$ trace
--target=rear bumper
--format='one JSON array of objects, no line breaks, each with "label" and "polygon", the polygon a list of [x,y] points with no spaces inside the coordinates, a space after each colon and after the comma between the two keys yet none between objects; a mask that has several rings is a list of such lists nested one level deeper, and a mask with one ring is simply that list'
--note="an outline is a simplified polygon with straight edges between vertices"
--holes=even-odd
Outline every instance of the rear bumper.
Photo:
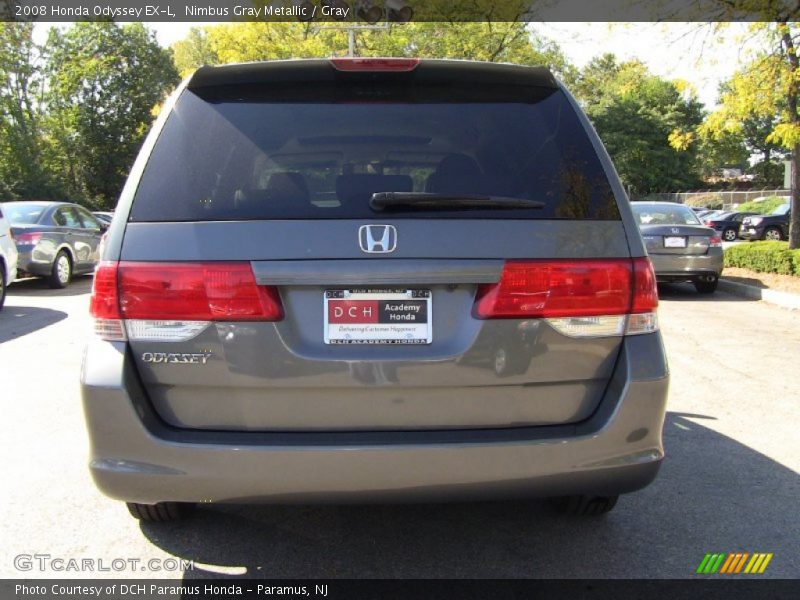
[{"label": "rear bumper", "polygon": [[662,281],[691,280],[698,277],[712,275],[720,276],[724,266],[723,248],[709,248],[708,253],[704,255],[681,255],[651,254],[650,257],[655,269],[657,280]]},{"label": "rear bumper", "polygon": [[765,226],[759,226],[755,227],[750,227],[746,229],[743,227],[740,229],[739,236],[741,239],[748,240],[759,240],[764,239],[765,230]]},{"label": "rear bumper", "polygon": [[19,252],[18,257],[18,271],[21,275],[24,273],[37,276],[44,276],[49,275],[52,269],[52,264],[53,260],[51,256],[32,247],[28,246],[24,250]]},{"label": "rear bumper", "polygon": [[668,387],[668,370],[659,334],[627,338],[603,401],[593,416],[577,425],[527,428],[418,432],[256,433],[188,431],[171,428],[160,421],[148,404],[125,354],[125,345],[92,340],[87,348],[81,377],[84,408],[91,442],[90,468],[96,484],[109,497],[148,504],[163,501],[212,502],[342,502],[467,499],[521,496],[552,496],[576,493],[614,494],[635,491],[654,479],[664,454],[661,437]]}]

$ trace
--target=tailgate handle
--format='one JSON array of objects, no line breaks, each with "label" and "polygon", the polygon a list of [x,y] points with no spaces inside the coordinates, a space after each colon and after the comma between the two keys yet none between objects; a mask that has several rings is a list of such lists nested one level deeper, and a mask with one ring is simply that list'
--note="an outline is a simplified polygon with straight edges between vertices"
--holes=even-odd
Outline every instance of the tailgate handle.
[{"label": "tailgate handle", "polygon": [[422,259],[418,260],[394,259],[366,259],[362,260],[290,261],[255,261],[251,263],[256,280],[259,285],[282,285],[411,284],[424,284],[495,283],[499,281],[504,261],[498,260],[451,259],[439,260]]}]

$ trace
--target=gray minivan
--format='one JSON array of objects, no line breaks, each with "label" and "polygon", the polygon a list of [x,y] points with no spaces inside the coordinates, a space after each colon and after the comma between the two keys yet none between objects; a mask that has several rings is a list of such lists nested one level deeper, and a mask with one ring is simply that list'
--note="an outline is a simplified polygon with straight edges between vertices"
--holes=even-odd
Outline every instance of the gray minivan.
[{"label": "gray minivan", "polygon": [[547,69],[460,61],[401,59],[333,59],[265,62],[198,69],[170,98],[144,145],[122,193],[95,279],[91,305],[96,331],[86,350],[80,381],[91,444],[90,471],[103,493],[126,502],[136,518],[158,521],[176,518],[196,503],[418,501],[524,496],[555,497],[560,509],[581,515],[610,511],[620,494],[643,488],[655,477],[663,456],[662,433],[669,374],[656,318],[657,296],[654,274],[626,197],[603,146],[578,105]]}]

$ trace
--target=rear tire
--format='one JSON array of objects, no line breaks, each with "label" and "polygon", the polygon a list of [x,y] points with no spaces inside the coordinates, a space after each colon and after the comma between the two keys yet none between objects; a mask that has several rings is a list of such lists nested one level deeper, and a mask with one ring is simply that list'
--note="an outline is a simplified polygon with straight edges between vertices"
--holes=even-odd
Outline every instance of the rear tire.
[{"label": "rear tire", "polygon": [[61,250],[57,255],[52,267],[51,272],[47,279],[49,286],[54,289],[61,289],[68,286],[72,278],[72,263],[67,251]]},{"label": "rear tire", "polygon": [[619,495],[609,496],[575,495],[563,497],[553,499],[552,503],[557,511],[562,514],[574,516],[598,516],[607,513],[613,509],[617,503]]},{"label": "rear tire", "polygon": [[693,283],[695,287],[697,292],[703,294],[711,294],[715,292],[718,286],[718,277],[715,277],[712,281],[708,281],[698,280]]},{"label": "rear tire", "polygon": [[738,237],[738,233],[735,229],[731,228],[726,228],[723,232],[722,236],[723,240],[729,242],[736,241],[737,237]]},{"label": "rear tire", "polygon": [[167,522],[180,520],[187,516],[192,512],[194,505],[189,503],[171,502],[163,502],[152,505],[135,503],[126,503],[129,511],[132,516],[138,520],[146,522]]},{"label": "rear tire", "polygon": [[775,241],[779,241],[783,239],[782,231],[777,227],[770,227],[765,230],[764,237],[765,240]]}]

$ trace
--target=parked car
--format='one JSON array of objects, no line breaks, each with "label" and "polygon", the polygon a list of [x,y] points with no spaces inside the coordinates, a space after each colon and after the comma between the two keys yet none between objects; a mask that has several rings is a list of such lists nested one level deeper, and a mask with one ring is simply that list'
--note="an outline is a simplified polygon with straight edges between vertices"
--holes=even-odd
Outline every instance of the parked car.
[{"label": "parked car", "polygon": [[199,68],[165,104],[123,190],[95,278],[91,306],[97,335],[88,343],[80,379],[91,448],[90,469],[101,491],[127,503],[134,518],[155,521],[177,518],[197,502],[317,502],[549,496],[566,512],[595,515],[612,509],[619,495],[644,487],[654,478],[661,462],[668,370],[657,322],[655,277],[624,190],[597,135],[577,103],[547,69],[502,64],[410,59],[336,59],[283,61]]},{"label": "parked car", "polygon": [[0,204],[11,224],[11,228],[19,255],[18,268],[19,276],[33,276],[45,278],[52,288],[65,288],[75,275],[91,273],[99,261],[98,248],[101,236],[106,228],[86,209],[76,204],[61,202],[19,201]]},{"label": "parked car", "polygon": [[714,229],[718,232],[723,240],[729,242],[737,240],[743,219],[750,216],[757,214],[753,212],[726,212],[702,219],[705,225]]},{"label": "parked car", "polygon": [[788,238],[790,218],[790,204],[788,203],[779,206],[768,215],[760,215],[747,217],[743,220],[740,232],[740,238],[751,241],[760,240],[784,240]]},{"label": "parked car", "polygon": [[508,377],[514,375],[524,374],[528,369],[535,352],[540,354],[544,349],[543,345],[537,343],[541,323],[537,320],[523,320],[521,321],[511,321],[504,324],[497,323],[499,328],[505,326],[506,330],[501,335],[487,336],[478,336],[470,349],[459,360],[459,364],[466,364],[479,365],[493,370],[497,377]]},{"label": "parked car", "polygon": [[110,226],[111,222],[113,218],[113,212],[101,211],[92,211],[92,215],[94,215],[96,219],[107,226]]},{"label": "parked car", "polygon": [[7,287],[16,278],[18,258],[18,254],[11,231],[9,222],[3,213],[2,206],[0,206],[0,310],[3,307],[7,291]]},{"label": "parked car", "polygon": [[723,267],[723,257],[722,240],[714,229],[702,225],[692,210],[682,204],[662,202],[634,202],[632,206],[633,212],[638,220],[642,236],[655,269],[656,277],[659,282],[692,282],[699,293],[712,293],[716,290]]},{"label": "parked car", "polygon": [[699,213],[697,213],[697,217],[702,220],[705,219],[710,219],[722,214],[727,211],[716,209],[714,210],[706,211]]}]

